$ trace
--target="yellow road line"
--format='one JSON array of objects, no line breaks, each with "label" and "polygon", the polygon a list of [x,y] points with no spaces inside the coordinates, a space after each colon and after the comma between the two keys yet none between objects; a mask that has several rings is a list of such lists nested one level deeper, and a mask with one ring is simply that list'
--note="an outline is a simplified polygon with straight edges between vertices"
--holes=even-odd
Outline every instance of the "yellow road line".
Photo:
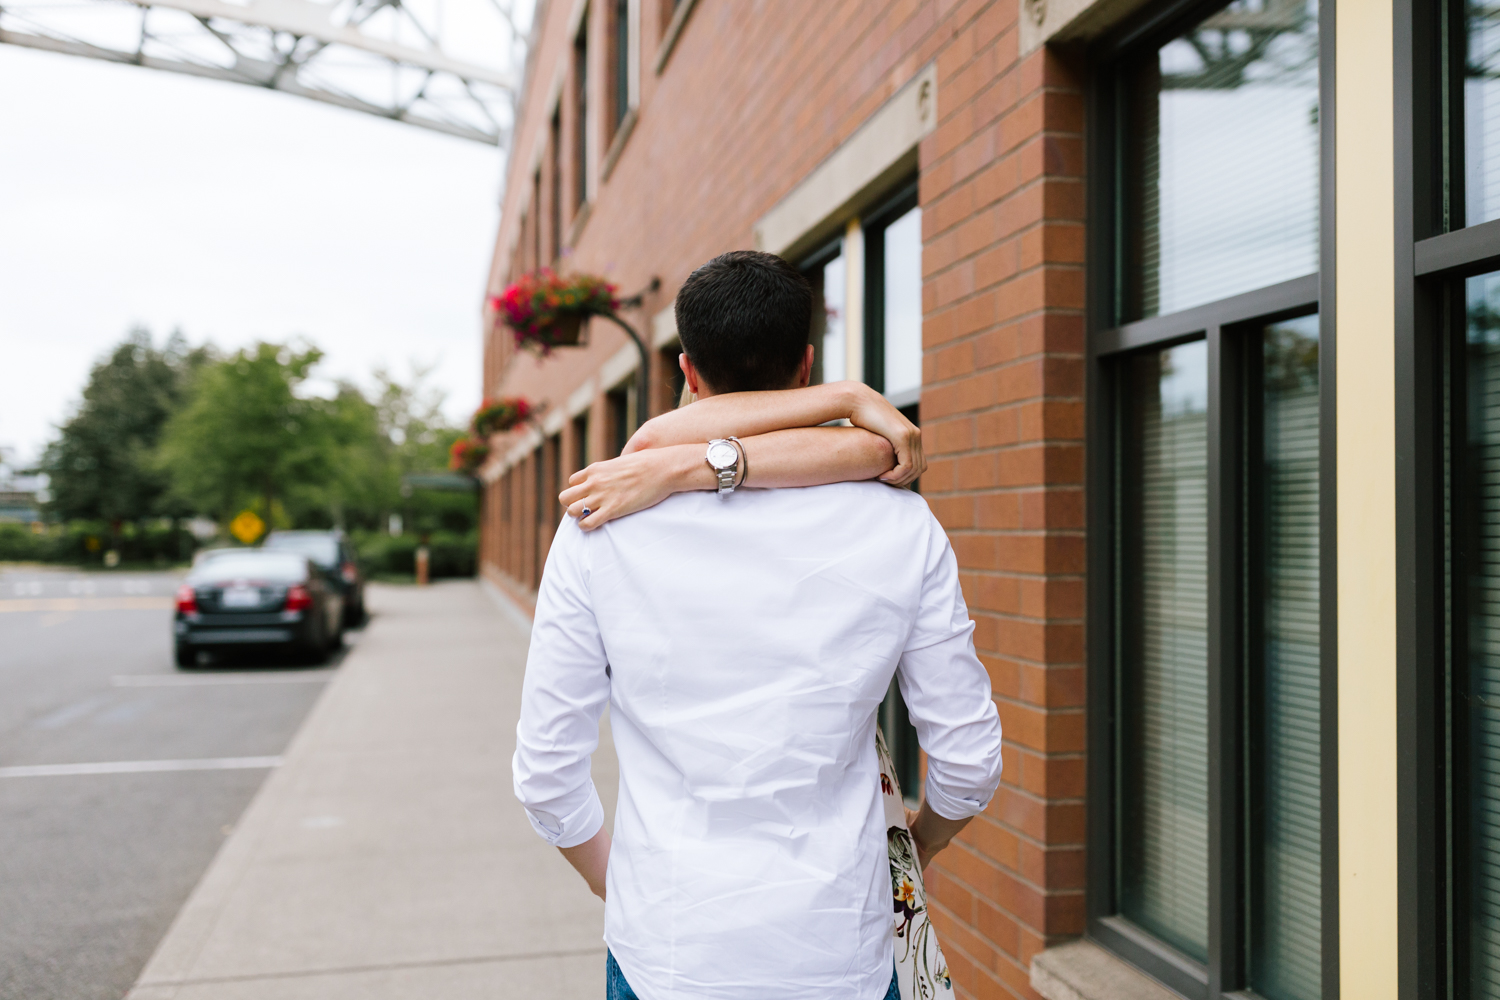
[{"label": "yellow road line", "polygon": [[106,610],[168,610],[174,606],[173,599],[166,597],[135,596],[131,597],[80,597],[60,598],[0,599],[0,612],[56,612]]}]

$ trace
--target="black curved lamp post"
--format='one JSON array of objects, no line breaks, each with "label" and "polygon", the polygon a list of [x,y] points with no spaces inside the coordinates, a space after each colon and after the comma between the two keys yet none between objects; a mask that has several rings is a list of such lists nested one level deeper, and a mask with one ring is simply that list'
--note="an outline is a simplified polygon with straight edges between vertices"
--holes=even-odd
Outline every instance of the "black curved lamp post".
[{"label": "black curved lamp post", "polygon": [[[603,315],[624,330],[635,344],[639,354],[639,363],[637,377],[636,427],[640,426],[650,415],[649,391],[650,385],[650,354],[643,339],[636,330],[615,312]],[[659,277],[653,277],[647,287],[629,298],[621,300],[620,308],[639,308],[646,294],[654,292],[659,289],[661,283]]]}]

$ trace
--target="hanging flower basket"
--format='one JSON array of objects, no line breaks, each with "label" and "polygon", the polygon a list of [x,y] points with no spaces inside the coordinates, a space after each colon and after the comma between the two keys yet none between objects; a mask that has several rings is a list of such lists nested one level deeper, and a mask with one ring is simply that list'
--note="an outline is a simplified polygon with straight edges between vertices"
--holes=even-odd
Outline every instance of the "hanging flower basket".
[{"label": "hanging flower basket", "polygon": [[471,437],[457,439],[450,448],[450,470],[473,474],[490,455],[490,446],[483,441]]},{"label": "hanging flower basket", "polygon": [[580,342],[583,320],[592,315],[610,315],[619,308],[618,287],[600,277],[588,275],[559,276],[549,269],[544,268],[524,275],[500,295],[492,297],[491,304],[502,319],[512,330],[518,346],[528,348],[544,356],[555,347],[576,345]]},{"label": "hanging flower basket", "polygon": [[481,440],[487,440],[492,434],[506,432],[525,420],[534,412],[534,407],[524,398],[518,396],[485,400],[476,411],[471,421],[471,428],[475,437]]}]

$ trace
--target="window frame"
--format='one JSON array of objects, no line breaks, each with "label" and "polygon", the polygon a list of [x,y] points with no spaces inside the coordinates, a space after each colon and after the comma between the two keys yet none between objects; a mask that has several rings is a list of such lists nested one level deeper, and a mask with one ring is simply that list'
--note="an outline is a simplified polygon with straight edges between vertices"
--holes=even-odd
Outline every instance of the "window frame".
[{"label": "window frame", "polygon": [[[1248,677],[1246,622],[1243,539],[1247,520],[1244,458],[1249,356],[1245,340],[1269,323],[1315,312],[1319,315],[1319,491],[1321,935],[1323,997],[1338,997],[1336,434],[1333,166],[1335,4],[1319,3],[1319,271],[1166,315],[1120,323],[1127,285],[1120,219],[1128,173],[1123,155],[1126,93],[1120,77],[1131,60],[1224,6],[1222,0],[1183,0],[1154,6],[1090,49],[1086,100],[1087,270],[1085,371],[1086,433],[1087,628],[1090,635],[1086,658],[1087,810],[1086,936],[1185,997],[1224,1000],[1248,991],[1250,929],[1246,800],[1250,779],[1245,715]],[[1117,592],[1120,570],[1116,541],[1120,478],[1116,465],[1120,409],[1116,385],[1123,358],[1199,339],[1207,341],[1208,529],[1208,962],[1199,964],[1120,915],[1117,787],[1119,772]]]},{"label": "window frame", "polygon": [[[844,235],[842,230],[798,259],[796,266],[798,270],[810,283],[814,282],[813,274],[844,253]],[[814,384],[820,384],[826,381],[823,369],[823,351],[821,341],[814,343],[815,351]],[[814,309],[822,308],[824,303],[814,302]],[[851,378],[850,373],[846,370],[845,379]],[[846,355],[847,353],[847,330],[846,332]],[[826,331],[826,318],[823,327]]]},{"label": "window frame", "polygon": [[[920,207],[919,192],[919,178],[914,176],[897,185],[892,193],[860,220],[863,236],[863,290],[864,294],[862,380],[884,395],[885,353],[884,278],[884,234],[887,227],[912,209]],[[892,400],[903,410],[916,405],[920,398],[920,381],[916,399]]]},{"label": "window frame", "polygon": [[[1403,1000],[1465,1000],[1470,997],[1463,881],[1448,876],[1467,864],[1460,779],[1467,781],[1456,700],[1452,712],[1445,704],[1462,671],[1468,633],[1461,599],[1464,568],[1457,557],[1445,566],[1453,539],[1445,529],[1446,493],[1462,483],[1459,463],[1449,460],[1464,424],[1466,321],[1464,280],[1500,270],[1500,219],[1466,226],[1463,74],[1456,69],[1467,55],[1463,8],[1457,0],[1433,4],[1394,0],[1395,74],[1395,347],[1397,866],[1398,996]],[[1450,586],[1456,600],[1450,607],[1445,598]]]}]

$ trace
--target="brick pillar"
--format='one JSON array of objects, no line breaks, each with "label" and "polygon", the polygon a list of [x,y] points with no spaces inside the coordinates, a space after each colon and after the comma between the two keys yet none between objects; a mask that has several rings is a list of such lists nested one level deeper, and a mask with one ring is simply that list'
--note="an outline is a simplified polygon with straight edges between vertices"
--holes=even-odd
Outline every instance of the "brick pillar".
[{"label": "brick pillar", "polygon": [[924,247],[924,433],[931,464],[922,487],[957,552],[967,601],[977,625],[975,644],[989,671],[1005,734],[1005,773],[993,803],[929,871],[935,921],[961,997],[1036,997],[1029,985],[1029,961],[1049,942],[1084,930],[1083,437],[1083,269],[1082,99],[1079,81],[1054,53],[1042,51],[1017,59],[1015,5],[1005,5],[1003,18],[978,18],[938,57],[942,120],[921,146]]}]

